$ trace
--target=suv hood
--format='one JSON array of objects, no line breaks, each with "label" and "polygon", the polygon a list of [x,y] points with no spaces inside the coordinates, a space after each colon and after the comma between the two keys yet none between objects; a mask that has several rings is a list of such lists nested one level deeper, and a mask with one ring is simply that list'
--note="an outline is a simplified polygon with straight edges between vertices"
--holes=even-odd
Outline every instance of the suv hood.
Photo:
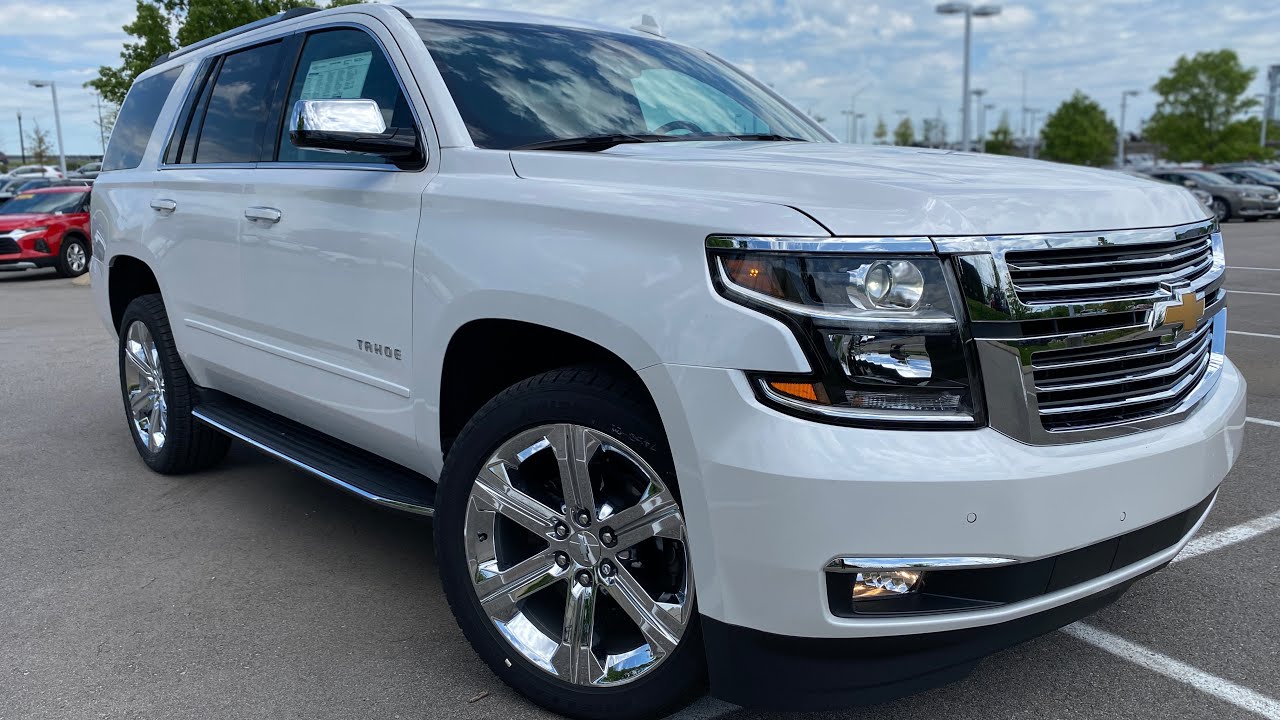
[{"label": "suv hood", "polygon": [[0,232],[6,232],[11,230],[47,224],[58,216],[36,213],[38,214],[22,214],[0,215]]},{"label": "suv hood", "polygon": [[724,196],[787,205],[799,209],[839,236],[940,236],[997,235],[1130,229],[1177,225],[1206,219],[1205,210],[1186,189],[1115,172],[1000,156],[938,150],[824,143],[778,142],[687,142],[624,144],[599,153],[512,151],[512,164],[519,177],[616,186],[621,193],[648,185],[661,192],[680,192],[693,195]]}]

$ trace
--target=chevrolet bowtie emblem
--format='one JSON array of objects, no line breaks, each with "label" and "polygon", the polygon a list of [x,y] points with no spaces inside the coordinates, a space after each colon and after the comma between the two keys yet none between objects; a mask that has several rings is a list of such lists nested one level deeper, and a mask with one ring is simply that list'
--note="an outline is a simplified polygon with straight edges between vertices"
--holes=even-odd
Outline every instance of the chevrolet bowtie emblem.
[{"label": "chevrolet bowtie emblem", "polygon": [[1173,333],[1176,337],[1194,330],[1205,312],[1205,301],[1197,297],[1194,291],[1185,288],[1171,289],[1174,294],[1174,298],[1157,302],[1153,309],[1151,323],[1151,330],[1167,330]]}]

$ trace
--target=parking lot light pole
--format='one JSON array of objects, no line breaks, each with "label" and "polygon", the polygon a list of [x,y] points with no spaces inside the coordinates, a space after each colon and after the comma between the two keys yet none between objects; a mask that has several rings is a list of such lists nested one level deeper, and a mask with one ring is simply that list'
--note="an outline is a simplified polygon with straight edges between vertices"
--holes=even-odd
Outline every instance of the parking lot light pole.
[{"label": "parking lot light pole", "polygon": [[25,139],[23,134],[22,113],[20,110],[16,112],[17,118],[19,134],[21,165],[26,165],[25,146]]},{"label": "parking lot light pole", "polygon": [[962,96],[962,121],[960,150],[970,150],[970,86],[971,44],[971,26],[973,17],[989,17],[997,15],[1001,12],[1001,6],[984,4],[976,6],[968,2],[947,2],[936,5],[936,12],[945,15],[964,14],[964,50]]},{"label": "parking lot light pole", "polygon": [[51,90],[53,106],[55,118],[55,125],[61,172],[64,179],[67,175],[67,168],[63,142],[63,138],[56,89],[56,85],[54,81],[29,80],[29,84],[35,88],[49,87]]},{"label": "parking lot light pole", "polygon": [[976,88],[971,91],[971,95],[976,98],[978,119],[977,124],[977,132],[978,138],[977,151],[981,153],[985,145],[983,141],[983,137],[985,121],[983,98],[987,91],[984,89]]},{"label": "parking lot light pole", "polygon": [[1136,90],[1127,90],[1122,92],[1121,108],[1119,122],[1119,130],[1117,140],[1117,168],[1123,169],[1126,161],[1125,152],[1126,137],[1125,137],[1127,101],[1129,97],[1135,97],[1141,93]]}]

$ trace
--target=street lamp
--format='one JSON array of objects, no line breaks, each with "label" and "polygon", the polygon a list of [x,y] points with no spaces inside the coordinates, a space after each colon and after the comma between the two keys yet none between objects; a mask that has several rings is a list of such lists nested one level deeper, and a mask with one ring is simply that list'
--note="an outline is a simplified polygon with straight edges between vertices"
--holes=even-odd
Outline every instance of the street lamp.
[{"label": "street lamp", "polygon": [[989,17],[997,15],[1001,12],[1001,6],[985,4],[976,6],[968,2],[947,2],[936,5],[936,11],[942,15],[963,14],[965,19],[964,40],[964,52],[962,96],[962,105],[963,109],[961,150],[970,150],[969,142],[970,138],[970,115],[969,108],[970,96],[971,26],[973,17]]},{"label": "street lamp", "polygon": [[865,140],[861,121],[866,117],[865,113],[856,113],[854,117],[854,126],[855,130],[854,134],[855,142],[861,144],[865,142]]},{"label": "street lamp", "polygon": [[56,84],[52,81],[30,80],[29,84],[35,88],[49,87],[51,90],[55,119],[55,124],[61,172],[64,179],[67,174],[67,169],[63,143],[63,139],[59,113],[56,89]]},{"label": "street lamp", "polygon": [[987,111],[994,110],[996,106],[992,103],[988,103],[981,106],[980,123],[979,129],[980,143],[979,152],[985,153],[986,137],[987,136],[985,119]]},{"label": "street lamp", "polygon": [[985,114],[983,101],[983,97],[987,92],[985,89],[977,88],[971,91],[971,95],[975,97],[978,107],[978,121],[977,125],[978,141],[978,151],[982,152],[985,144],[983,141],[985,126]]},{"label": "street lamp", "polygon": [[21,158],[20,165],[26,165],[25,149],[25,139],[23,134],[22,113],[20,110],[16,112],[19,133],[20,149]]},{"label": "street lamp", "polygon": [[1125,148],[1126,139],[1125,137],[1127,102],[1128,97],[1135,97],[1140,94],[1140,91],[1134,90],[1127,90],[1122,92],[1119,132],[1117,142],[1118,147],[1117,156],[1117,164],[1119,169],[1123,169],[1126,163]]},{"label": "street lamp", "polygon": [[1036,125],[1042,110],[1038,108],[1025,108],[1030,119],[1029,126],[1028,158],[1035,158],[1038,142],[1038,134],[1036,131]]}]

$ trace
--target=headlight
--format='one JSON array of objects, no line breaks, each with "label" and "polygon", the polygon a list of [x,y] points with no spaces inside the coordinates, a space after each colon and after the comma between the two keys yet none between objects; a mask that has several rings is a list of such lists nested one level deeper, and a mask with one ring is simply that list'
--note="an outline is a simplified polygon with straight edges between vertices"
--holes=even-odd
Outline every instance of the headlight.
[{"label": "headlight", "polygon": [[36,227],[32,227],[15,230],[10,232],[10,236],[17,240],[30,235],[41,234],[47,231],[48,227],[46,226],[40,226]]},{"label": "headlight", "polygon": [[735,249],[732,239],[713,238],[709,241],[711,270],[717,288],[726,298],[779,318],[794,330],[815,372],[802,377],[761,373],[750,376],[759,399],[778,409],[843,423],[880,425],[902,423],[972,427],[982,422],[976,369],[962,319],[957,288],[946,265],[936,255],[799,253]]},{"label": "headlight", "polygon": [[1261,200],[1263,196],[1259,193],[1250,191],[1242,192],[1242,197],[1247,200]]}]

